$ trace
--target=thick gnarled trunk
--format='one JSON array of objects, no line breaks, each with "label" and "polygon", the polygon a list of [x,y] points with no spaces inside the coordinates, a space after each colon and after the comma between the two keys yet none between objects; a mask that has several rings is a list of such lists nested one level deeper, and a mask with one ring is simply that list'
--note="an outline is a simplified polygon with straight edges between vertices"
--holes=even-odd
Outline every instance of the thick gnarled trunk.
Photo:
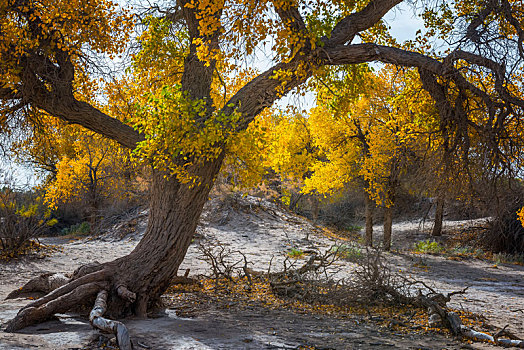
[{"label": "thick gnarled trunk", "polygon": [[169,285],[176,273],[186,253],[197,225],[203,207],[207,199],[214,180],[219,170],[222,158],[213,161],[198,168],[198,174],[200,181],[199,185],[183,184],[172,178],[165,178],[162,172],[154,172],[151,193],[151,200],[148,227],[144,237],[130,254],[115,261],[117,269],[125,272],[114,281],[114,285],[123,285],[137,294],[137,301],[133,312],[144,317],[147,310],[155,305],[161,295]]},{"label": "thick gnarled trunk", "polygon": [[200,180],[198,185],[184,184],[163,172],[154,170],[151,192],[150,215],[147,229],[143,238],[130,254],[108,263],[97,265],[87,265],[79,269],[68,283],[24,307],[13,320],[8,323],[6,331],[14,331],[42,321],[57,313],[66,312],[80,303],[93,300],[100,291],[105,290],[109,292],[107,309],[110,316],[119,317],[133,313],[140,316],[147,316],[147,311],[157,306],[161,294],[167,289],[186,253],[197,225],[199,218],[223,159],[222,155],[218,159],[193,167],[192,171]]}]

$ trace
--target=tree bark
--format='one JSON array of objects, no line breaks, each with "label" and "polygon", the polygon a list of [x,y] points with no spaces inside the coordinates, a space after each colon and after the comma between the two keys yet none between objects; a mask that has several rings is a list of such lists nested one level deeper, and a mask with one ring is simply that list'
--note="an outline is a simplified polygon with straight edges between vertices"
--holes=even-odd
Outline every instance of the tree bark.
[{"label": "tree bark", "polygon": [[434,223],[431,235],[434,236],[441,236],[442,234],[443,217],[444,207],[444,199],[440,196],[438,196],[436,205],[436,209]]},{"label": "tree bark", "polygon": [[372,247],[373,245],[373,219],[374,205],[373,200],[372,200],[367,192],[365,192],[365,218],[366,222],[365,227],[365,244],[368,246]]},{"label": "tree bark", "polygon": [[393,208],[390,206],[384,208],[384,229],[383,244],[383,248],[385,251],[389,251],[391,247],[392,228],[392,224]]},{"label": "tree bark", "polygon": [[[184,184],[160,171],[154,170],[151,192],[150,214],[147,231],[141,241],[129,255],[107,263],[94,266],[75,273],[70,282],[28,305],[21,310],[15,318],[8,323],[6,331],[14,331],[42,321],[59,312],[64,312],[74,307],[77,302],[93,300],[101,290],[108,290],[112,294],[108,299],[107,312],[110,317],[122,317],[133,313],[142,317],[147,316],[148,311],[158,307],[161,294],[165,291],[175,276],[188,248],[195,230],[203,207],[223,159],[223,154],[216,159],[194,167],[191,171],[201,179],[199,185]],[[122,294],[122,290],[130,292]],[[56,304],[60,299],[62,303]],[[128,296],[134,294],[133,298]]]},{"label": "tree bark", "polygon": [[[130,254],[113,262],[119,271],[125,271],[114,282],[115,287],[121,285],[137,294],[137,301],[133,308],[134,313],[140,316],[146,316],[148,310],[156,306],[161,295],[169,285],[176,274],[190,244],[201,213],[221,164],[223,156],[215,160],[202,165],[197,169],[200,183],[197,187],[182,183],[171,177],[166,178],[162,172],[154,171],[151,198],[148,228],[143,238]],[[110,306],[109,310],[112,315],[114,311]]]}]

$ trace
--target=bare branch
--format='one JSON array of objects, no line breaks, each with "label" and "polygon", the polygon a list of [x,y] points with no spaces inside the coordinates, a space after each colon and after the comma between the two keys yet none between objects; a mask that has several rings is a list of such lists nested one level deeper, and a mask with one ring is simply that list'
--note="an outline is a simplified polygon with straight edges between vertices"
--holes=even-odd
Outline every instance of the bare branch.
[{"label": "bare branch", "polygon": [[493,0],[489,0],[487,6],[474,17],[467,28],[466,33],[466,37],[470,40],[475,43],[479,43],[480,41],[479,34],[477,28],[483,24],[486,19],[494,10],[496,6],[496,2]]}]

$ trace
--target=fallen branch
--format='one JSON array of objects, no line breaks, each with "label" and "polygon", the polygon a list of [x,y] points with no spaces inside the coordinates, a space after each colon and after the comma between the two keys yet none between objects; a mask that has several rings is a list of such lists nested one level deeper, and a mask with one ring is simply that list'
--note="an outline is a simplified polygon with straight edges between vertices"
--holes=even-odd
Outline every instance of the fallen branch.
[{"label": "fallen branch", "polygon": [[500,339],[499,337],[507,334],[505,329],[507,326],[493,336],[487,333],[476,331],[468,327],[463,325],[459,317],[456,313],[452,312],[447,312],[446,314],[449,322],[452,328],[452,331],[456,334],[472,340],[483,341],[487,341],[492,343],[496,345],[507,347],[513,347],[524,348],[524,341],[519,339]]},{"label": "fallen branch", "polygon": [[[407,299],[404,301],[409,304],[421,306],[427,308],[428,312],[430,326],[435,327],[440,325],[444,325],[450,329],[455,335],[461,336],[474,341],[487,341],[499,346],[510,347],[515,347],[524,348],[524,341],[516,337],[507,331],[505,327],[493,336],[487,333],[476,331],[462,324],[460,317],[454,312],[450,311],[446,311],[446,303],[449,302],[453,295],[463,294],[467,291],[467,287],[462,290],[449,293],[445,296],[443,294],[432,292],[431,295],[424,295],[419,291],[418,297],[402,297]],[[399,292],[392,290],[388,290],[388,293],[394,294]],[[500,336],[506,336],[513,339],[501,339]]]},{"label": "fallen branch", "polygon": [[[273,273],[267,272],[271,286],[276,293],[304,301],[319,301],[347,305],[357,304],[362,305],[369,305],[377,302],[410,305],[428,310],[430,327],[447,327],[456,335],[475,341],[487,341],[499,346],[524,348],[524,341],[507,331],[505,327],[493,335],[487,333],[476,331],[462,324],[460,317],[455,313],[447,310],[447,304],[453,296],[465,294],[468,288],[444,294],[439,292],[423,281],[417,280],[392,272],[379,250],[368,250],[365,258],[359,260],[357,268],[354,272],[353,279],[348,280],[332,281],[327,279],[317,280],[316,272],[330,265],[334,261],[330,255],[319,256],[313,255],[305,264],[298,268],[288,267],[284,262],[284,271]],[[309,273],[315,273],[312,279],[304,275]]]},{"label": "fallen branch", "polygon": [[[106,311],[107,307],[107,300],[108,294],[106,290],[101,290],[98,294],[93,308],[89,316],[90,325],[106,333],[111,333],[115,335],[117,340],[117,344],[121,350],[132,350],[132,346],[128,329],[123,323],[107,319],[102,317]],[[118,288],[124,287],[125,291],[131,293],[123,285]]]}]

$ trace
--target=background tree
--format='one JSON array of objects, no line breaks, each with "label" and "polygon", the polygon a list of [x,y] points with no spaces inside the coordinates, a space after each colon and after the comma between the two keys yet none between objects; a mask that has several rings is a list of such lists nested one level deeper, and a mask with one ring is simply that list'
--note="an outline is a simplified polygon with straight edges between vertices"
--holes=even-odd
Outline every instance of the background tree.
[{"label": "background tree", "polygon": [[39,187],[43,192],[46,201],[49,207],[56,209],[65,203],[76,202],[78,211],[82,213],[83,219],[95,224],[99,215],[99,209],[112,198],[113,206],[119,200],[130,199],[138,193],[136,178],[138,174],[136,165],[130,159],[131,153],[115,143],[96,134],[87,132],[78,125],[69,125],[50,116],[42,116],[41,121],[25,134],[25,139],[16,142],[11,146],[20,162],[27,162],[37,169],[43,182]]},{"label": "background tree", "polygon": [[332,194],[341,190],[350,185],[362,188],[366,198],[366,229],[365,240],[368,245],[372,245],[373,202],[382,207],[384,212],[384,236],[383,247],[389,250],[391,243],[391,235],[393,208],[395,201],[395,195],[401,185],[405,185],[409,170],[413,168],[413,163],[432,152],[427,135],[437,135],[436,114],[428,95],[423,93],[412,71],[403,72],[396,69],[386,68],[374,73],[364,66],[358,68],[354,67],[344,70],[336,70],[326,79],[322,79],[317,87],[317,106],[312,109],[308,122],[313,143],[321,155],[309,167],[310,174],[305,181],[304,191],[316,190],[324,194]]}]

